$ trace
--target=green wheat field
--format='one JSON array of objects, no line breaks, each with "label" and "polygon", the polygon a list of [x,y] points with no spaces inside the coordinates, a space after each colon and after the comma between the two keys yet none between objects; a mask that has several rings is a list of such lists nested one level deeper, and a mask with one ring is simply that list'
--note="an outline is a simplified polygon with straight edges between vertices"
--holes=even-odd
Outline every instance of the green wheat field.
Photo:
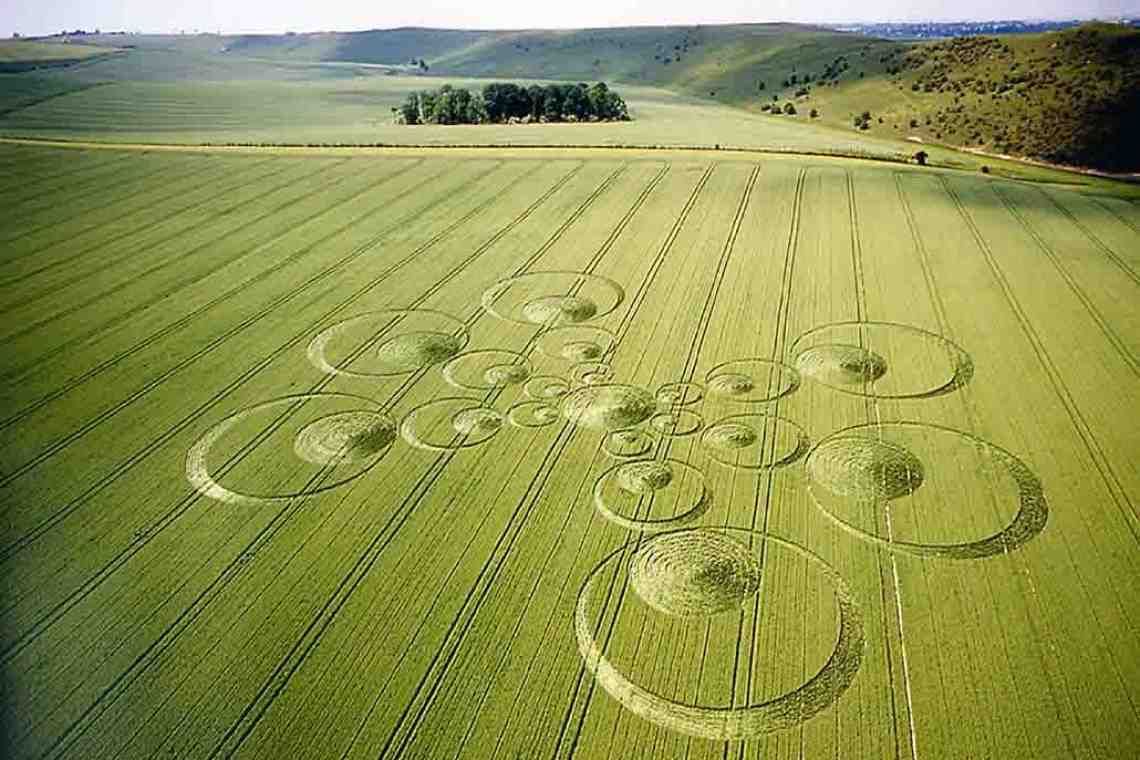
[{"label": "green wheat field", "polygon": [[[752,152],[554,148],[236,149],[10,141],[0,144],[0,448],[2,737],[8,758],[1131,758],[1140,744],[1140,459],[1140,209],[1118,185],[1091,179],[1076,186],[868,160]],[[121,121],[109,86],[53,97],[0,118],[8,134],[43,131],[68,98],[104,98],[74,124],[119,119],[127,143],[179,123],[177,102],[133,101],[141,117]],[[686,133],[650,104],[639,129]],[[206,129],[225,114],[197,106]]]}]

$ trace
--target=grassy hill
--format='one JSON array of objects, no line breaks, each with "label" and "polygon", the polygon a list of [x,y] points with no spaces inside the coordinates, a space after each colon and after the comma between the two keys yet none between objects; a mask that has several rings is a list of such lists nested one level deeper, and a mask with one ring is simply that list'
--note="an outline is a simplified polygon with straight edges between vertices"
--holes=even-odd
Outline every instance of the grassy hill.
[{"label": "grassy hill", "polygon": [[[1140,172],[1140,151],[1125,131],[1140,118],[1140,31],[1112,25],[1089,25],[1065,32],[908,43],[792,24],[740,24],[736,25],[559,30],[443,30],[418,28],[274,35],[87,36],[84,41],[98,45],[131,44],[131,53],[74,74],[86,81],[185,81],[188,66],[193,72],[189,79],[210,81],[358,77],[362,72],[348,63],[374,65],[378,73],[523,79],[604,81],[656,87],[800,124],[811,121],[866,137],[902,142],[906,140],[1120,172]],[[426,71],[412,62],[425,61]]]},{"label": "grassy hill", "polygon": [[1140,157],[1124,131],[1137,120],[1140,67],[1140,31],[1101,23],[1059,33],[966,38],[938,42],[903,43],[800,25],[748,24],[741,25],[555,30],[471,31],[415,29],[214,38],[218,52],[284,61],[350,61],[401,66],[416,58],[425,60],[432,75],[479,77],[603,80],[653,85],[761,112],[777,105],[794,104],[798,119],[809,120],[813,109],[822,123],[854,130],[854,117],[871,112],[865,130],[873,134],[1117,171],[1140,170]]},{"label": "grassy hill", "polygon": [[107,46],[57,42],[4,40],[0,42],[0,72],[16,72],[69,65],[118,52],[114,47]]}]

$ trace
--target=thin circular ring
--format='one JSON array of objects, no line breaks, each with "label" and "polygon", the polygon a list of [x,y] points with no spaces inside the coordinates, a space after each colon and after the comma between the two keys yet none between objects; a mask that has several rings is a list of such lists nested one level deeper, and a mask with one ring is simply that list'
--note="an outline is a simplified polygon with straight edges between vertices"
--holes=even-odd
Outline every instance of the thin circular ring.
[{"label": "thin circular ring", "polygon": [[[1048,507],[1040,480],[1019,458],[1004,449],[970,434],[944,426],[913,422],[888,422],[890,423],[856,425],[835,432],[821,440],[812,448],[806,459],[806,467],[809,479],[809,490],[818,509],[837,526],[859,539],[891,551],[922,557],[934,557],[950,559],[979,559],[1005,553],[1019,548],[1043,531],[1048,521]],[[813,474],[817,453],[837,439],[874,431],[876,441],[893,428],[915,432],[917,440],[937,436],[954,436],[976,451],[985,451],[1002,469],[1015,486],[1018,509],[1011,521],[999,531],[978,540],[947,544],[922,543],[885,538],[843,519],[827,508],[826,503],[835,495],[821,484],[819,474]],[[903,496],[921,489],[916,485],[879,496],[883,503],[895,497],[895,492]]]},{"label": "thin circular ring", "polygon": [[842,577],[819,556],[788,540],[743,529],[729,528],[726,533],[745,537],[779,551],[787,550],[804,558],[831,583],[838,612],[838,634],[831,654],[821,669],[799,687],[769,700],[740,707],[707,706],[673,700],[637,684],[610,661],[595,636],[596,623],[591,620],[591,598],[600,590],[605,591],[604,577],[613,565],[626,557],[626,549],[618,549],[603,559],[587,578],[578,596],[575,613],[575,635],[584,665],[603,689],[629,711],[664,728],[695,737],[721,741],[740,739],[780,731],[802,723],[835,703],[852,684],[861,665],[865,647],[863,615],[859,603]]}]

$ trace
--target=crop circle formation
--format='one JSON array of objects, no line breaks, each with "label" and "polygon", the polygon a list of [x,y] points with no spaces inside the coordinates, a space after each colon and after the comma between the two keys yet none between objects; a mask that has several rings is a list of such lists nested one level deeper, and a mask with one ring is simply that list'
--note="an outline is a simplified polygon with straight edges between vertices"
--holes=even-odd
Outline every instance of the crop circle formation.
[{"label": "crop circle formation", "polygon": [[482,297],[483,308],[496,317],[514,323],[552,327],[582,323],[609,314],[624,300],[624,292],[618,283],[599,275],[570,271],[545,271],[524,274],[499,281],[486,290]]},{"label": "crop circle formation", "polygon": [[507,418],[510,423],[516,427],[525,428],[535,428],[544,427],[554,423],[561,418],[557,407],[545,401],[535,400],[529,400],[517,403],[508,410]]},{"label": "crop circle formation", "polygon": [[621,384],[600,384],[581,387],[562,397],[561,408],[564,417],[573,424],[585,428],[603,431],[614,431],[637,426],[654,415],[657,409],[654,397],[648,390],[637,386]]},{"label": "crop circle formation", "polygon": [[698,404],[704,397],[704,388],[699,384],[686,381],[679,381],[663,384],[658,388],[655,397],[660,405],[670,407],[683,407]]},{"label": "crop circle formation", "polygon": [[605,518],[629,530],[644,532],[656,532],[673,528],[696,519],[708,511],[712,503],[712,495],[702,471],[686,463],[670,459],[639,459],[622,463],[603,472],[596,482],[593,491],[595,507]]},{"label": "crop circle formation", "polygon": [[482,349],[458,354],[448,361],[442,368],[443,377],[450,385],[461,390],[474,391],[486,391],[513,385],[522,385],[533,375],[533,367],[526,357],[516,352],[497,349]]},{"label": "crop circle formation", "polygon": [[494,437],[504,426],[506,419],[501,412],[485,405],[478,399],[452,397],[433,400],[410,411],[400,424],[400,435],[409,444],[420,449],[437,452],[462,450],[482,444]]},{"label": "crop circle formation", "polygon": [[705,429],[701,437],[702,446],[718,463],[732,467],[747,470],[767,470],[787,466],[799,460],[807,451],[809,443],[806,431],[791,419],[771,414],[756,413],[735,415],[716,420]]},{"label": "crop circle formation", "polygon": [[[1003,449],[967,433],[939,426],[913,422],[893,422],[850,427],[824,438],[811,450],[806,461],[810,493],[819,509],[836,524],[862,540],[898,552],[919,556],[955,559],[976,559],[1012,551],[1029,541],[1045,528],[1049,512],[1040,481],[1020,459]],[[926,537],[921,534],[924,514],[940,512],[943,518],[938,523],[949,523],[957,530],[976,532],[974,521],[990,527],[984,535]],[[908,535],[905,526],[913,524],[919,536]],[[912,514],[913,522],[898,519]],[[893,519],[886,523],[888,507]]]},{"label": "crop circle formation", "polygon": [[660,612],[679,617],[708,616],[742,607],[758,590],[760,579],[759,557],[744,543],[733,537],[717,531],[696,529],[669,533],[650,539],[632,557],[629,567],[630,585],[642,600]]},{"label": "crop circle formation", "polygon": [[744,358],[725,362],[714,367],[707,373],[705,386],[711,395],[742,403],[763,403],[777,400],[794,392],[800,385],[800,374],[793,368],[780,362],[762,358]]},{"label": "crop circle formation", "polygon": [[603,442],[603,452],[616,459],[627,459],[640,457],[649,453],[656,444],[657,440],[649,432],[642,428],[629,428],[613,431],[606,436]]},{"label": "crop circle formation", "polygon": [[536,339],[535,348],[541,354],[550,358],[570,361],[575,363],[600,360],[612,349],[616,342],[616,336],[611,332],[599,327],[588,325],[568,325],[547,330]]},{"label": "crop circle formation", "polygon": [[[863,612],[847,584],[830,565],[813,553],[793,542],[745,529],[698,529],[679,530],[655,536],[631,554],[621,548],[604,559],[588,576],[579,594],[575,611],[575,635],[585,667],[607,693],[629,711],[664,728],[695,737],[720,741],[746,738],[791,728],[809,719],[836,702],[852,683],[861,665],[865,647]],[[703,704],[672,698],[643,684],[650,676],[624,668],[607,650],[607,642],[598,638],[603,616],[615,614],[608,599],[620,597],[619,590],[625,586],[653,612],[670,619],[702,619],[739,610],[755,598],[762,581],[761,551],[765,567],[781,559],[801,563],[833,592],[837,628],[832,650],[821,668],[798,686],[771,698],[728,708],[719,699],[716,704]],[[619,622],[623,615],[635,614],[628,601],[616,610]],[[721,645],[735,648],[746,642],[727,641]],[[801,644],[788,642],[798,652]],[[778,591],[770,585],[765,594]]]},{"label": "crop circle formation", "polygon": [[849,394],[877,398],[928,398],[951,392],[970,382],[974,371],[972,359],[963,349],[945,337],[910,325],[882,322],[842,322],[819,326],[799,336],[793,344],[794,363],[799,372],[824,386]]},{"label": "crop circle formation", "polygon": [[678,409],[658,413],[650,418],[649,425],[662,436],[668,438],[678,438],[693,435],[699,432],[703,426],[703,418],[698,414],[688,409]]},{"label": "crop circle formation", "polygon": [[463,323],[448,314],[430,310],[383,310],[364,313],[339,322],[320,332],[309,344],[307,354],[311,363],[325,373],[362,378],[371,378],[403,375],[445,362],[460,353],[470,338]]},{"label": "crop circle formation", "polygon": [[[186,478],[200,494],[228,504],[254,504],[302,497],[330,490],[361,476],[385,454],[396,439],[396,424],[376,403],[368,399],[347,394],[321,393],[282,397],[236,412],[208,429],[191,447],[186,458]],[[276,488],[265,487],[266,482],[282,483]]]}]

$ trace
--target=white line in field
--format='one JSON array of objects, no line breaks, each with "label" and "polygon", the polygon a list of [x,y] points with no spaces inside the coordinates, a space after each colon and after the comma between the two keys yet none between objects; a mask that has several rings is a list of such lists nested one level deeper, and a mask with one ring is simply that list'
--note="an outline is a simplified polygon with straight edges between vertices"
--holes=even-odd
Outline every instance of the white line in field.
[{"label": "white line in field", "polygon": [[[899,633],[903,676],[905,690],[909,736],[913,760],[918,760],[916,731],[914,721],[914,715],[912,693],[901,603],[901,590],[896,558],[894,554],[889,552],[890,556],[896,616]],[[881,411],[877,399],[872,399],[876,424],[882,441],[882,424]],[[893,542],[893,529],[890,512],[890,505],[887,501],[885,513],[888,541]]]}]

